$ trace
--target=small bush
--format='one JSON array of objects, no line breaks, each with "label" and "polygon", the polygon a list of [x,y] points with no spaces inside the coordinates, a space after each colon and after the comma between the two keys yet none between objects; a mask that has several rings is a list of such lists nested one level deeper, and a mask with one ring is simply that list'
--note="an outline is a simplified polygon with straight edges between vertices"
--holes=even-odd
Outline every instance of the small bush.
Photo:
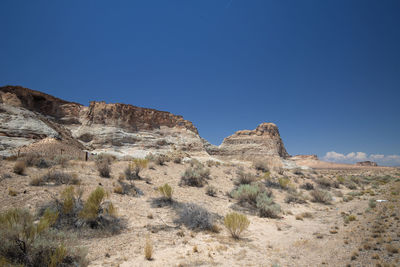
[{"label": "small bush", "polygon": [[145,258],[148,260],[152,260],[153,248],[152,242],[151,241],[149,237],[147,237],[146,240],[145,247],[144,245],[144,250]]},{"label": "small bush", "polygon": [[244,184],[246,185],[241,185],[235,190],[231,193],[231,196],[239,201],[239,203],[248,203],[252,205],[256,205],[256,200],[258,195],[261,191],[259,186],[257,185],[252,185]]},{"label": "small bush", "polygon": [[34,217],[27,210],[13,209],[0,213],[0,235],[2,238],[0,245],[0,262],[2,266],[87,266],[87,262],[84,255],[78,250],[73,250],[58,244],[62,241],[62,237],[48,229],[57,221],[58,214],[47,209],[36,224]]},{"label": "small bush", "polygon": [[355,221],[356,220],[356,216],[354,215],[348,215],[344,217],[344,222],[347,223],[352,222],[350,221]]},{"label": "small bush", "polygon": [[136,158],[138,159],[134,159],[124,171],[126,179],[129,180],[141,179],[140,174],[141,171],[147,167],[148,163],[148,159],[142,159]]},{"label": "small bush", "polygon": [[263,161],[256,161],[254,164],[254,168],[257,170],[265,172],[268,172],[269,170],[267,163]]},{"label": "small bush", "polygon": [[16,193],[18,192],[13,189],[11,187],[8,191],[8,194],[11,196],[17,196],[18,193]]},{"label": "small bush", "polygon": [[13,171],[13,172],[17,174],[22,175],[25,173],[26,165],[25,161],[18,161],[14,164]]},{"label": "small bush", "polygon": [[70,174],[65,172],[55,171],[48,171],[48,172],[41,176],[37,176],[33,178],[30,182],[30,185],[35,186],[40,186],[45,185],[49,183],[53,183],[56,185],[67,184],[72,185],[76,185],[80,183],[80,181],[77,177],[76,174]]},{"label": "small bush", "polygon": [[350,180],[345,180],[344,184],[348,189],[355,190],[357,189],[357,184],[354,182]]},{"label": "small bush", "polygon": [[43,177],[37,176],[33,178],[32,178],[30,182],[30,185],[33,186],[40,186],[45,185],[45,183],[43,179],[41,178]]},{"label": "small bush", "polygon": [[161,194],[165,200],[170,201],[172,200],[172,195],[173,191],[171,186],[166,183],[167,184],[163,184],[165,185],[159,187],[158,190]]},{"label": "small bush", "polygon": [[312,184],[308,182],[305,182],[307,183],[301,185],[300,188],[306,190],[313,190],[314,188],[313,184]]},{"label": "small bush", "polygon": [[168,161],[169,160],[167,156],[163,154],[159,154],[154,157],[154,162],[158,165],[162,166],[165,165],[166,161],[167,163]]},{"label": "small bush", "polygon": [[240,238],[241,233],[249,227],[250,222],[245,215],[234,212],[227,214],[224,219],[224,224],[230,233],[232,237],[236,239]]},{"label": "small bush", "polygon": [[282,177],[278,179],[278,182],[281,189],[288,189],[290,184],[290,179],[286,177]]},{"label": "small bush", "polygon": [[311,190],[310,194],[312,198],[312,201],[315,202],[326,204],[330,204],[332,200],[332,197],[329,192],[322,190],[316,189],[312,191]]},{"label": "small bush", "polygon": [[257,180],[256,176],[250,173],[246,173],[242,170],[240,168],[237,172],[237,178],[235,182],[236,185],[249,184],[250,184],[256,181]]},{"label": "small bush", "polygon": [[295,203],[302,204],[307,202],[304,196],[303,196],[302,192],[295,190],[293,191],[291,191],[286,195],[285,200],[286,203]]},{"label": "small bush", "polygon": [[96,162],[96,166],[100,176],[106,178],[110,178],[111,166],[108,160],[103,160],[105,159]]},{"label": "small bush", "polygon": [[269,197],[266,193],[262,193],[257,196],[256,205],[259,211],[260,217],[264,217],[277,218],[281,210],[280,206],[279,205],[274,203],[271,197]]},{"label": "small bush", "polygon": [[330,188],[332,185],[331,181],[327,178],[326,177],[322,177],[318,179],[317,178],[316,183],[319,185],[323,188]]},{"label": "small bush", "polygon": [[124,221],[118,218],[116,213],[116,209],[112,203],[106,200],[107,195],[102,187],[98,187],[91,193],[85,202],[81,198],[83,191],[78,189],[77,191],[73,186],[69,186],[61,193],[61,197],[46,205],[45,208],[50,209],[57,212],[59,215],[54,227],[60,229],[79,229],[85,226],[87,226],[93,229],[98,229],[111,234],[119,233],[121,229],[125,227]]},{"label": "small bush", "polygon": [[106,196],[106,193],[102,187],[97,187],[95,191],[92,192],[84,205],[83,209],[82,210],[79,215],[83,218],[84,218],[88,220],[93,220],[97,218],[97,217],[100,212],[100,206]]},{"label": "small bush", "polygon": [[170,156],[172,157],[171,158],[174,163],[178,164],[182,163],[182,159],[183,159],[181,155],[175,154]]},{"label": "small bush", "polygon": [[201,166],[197,166],[195,167],[188,167],[185,171],[181,178],[180,186],[181,185],[186,185],[190,186],[201,187],[205,184],[207,179],[209,179],[210,171],[210,170]]},{"label": "small bush", "polygon": [[376,206],[376,200],[372,199],[370,199],[369,202],[369,207],[371,208],[375,208]]},{"label": "small bush", "polygon": [[210,196],[215,197],[217,194],[217,188],[213,186],[207,186],[206,190],[206,194]]},{"label": "small bush", "polygon": [[190,229],[195,230],[211,230],[214,224],[215,219],[213,215],[204,208],[193,203],[185,203],[179,213],[179,217],[177,221],[178,223],[182,223]]}]

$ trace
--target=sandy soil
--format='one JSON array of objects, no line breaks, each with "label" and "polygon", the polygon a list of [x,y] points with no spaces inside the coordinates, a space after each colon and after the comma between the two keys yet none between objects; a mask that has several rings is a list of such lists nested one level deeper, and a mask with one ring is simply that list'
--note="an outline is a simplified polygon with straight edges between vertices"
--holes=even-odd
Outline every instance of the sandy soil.
[{"label": "sandy soil", "polygon": [[[296,174],[290,171],[272,175],[289,177],[297,188],[308,181],[318,187],[315,182],[321,176],[333,180],[338,176],[375,176],[390,175],[395,178],[390,182],[374,188],[369,184],[352,190],[340,185],[338,189],[334,188],[329,189],[333,196],[333,203],[329,205],[308,201],[304,204],[288,204],[284,201],[287,191],[280,189],[272,189],[275,200],[282,208],[281,219],[261,218],[255,214],[246,213],[251,224],[240,240],[232,239],[220,220],[221,232],[192,231],[174,221],[177,216],[175,206],[181,203],[193,202],[222,217],[233,210],[236,201],[226,194],[235,188],[234,182],[238,163],[211,167],[211,178],[208,183],[219,189],[215,197],[207,196],[205,187],[179,186],[180,177],[189,163],[179,164],[167,162],[165,166],[155,166],[155,169],[146,169],[140,175],[146,179],[135,181],[135,185],[143,192],[142,196],[135,197],[113,193],[118,178],[129,161],[117,161],[112,164],[111,178],[100,178],[94,162],[70,161],[64,169],[60,166],[52,167],[69,172],[76,173],[82,182],[81,186],[84,190],[84,199],[94,189],[100,185],[110,192],[110,199],[118,209],[118,215],[127,220],[127,228],[120,234],[109,236],[78,237],[76,246],[87,246],[91,266],[342,266],[385,266],[384,264],[400,265],[400,253],[390,253],[386,247],[391,245],[400,249],[400,204],[399,200],[400,184],[400,170],[392,168],[333,168],[325,167]],[[25,176],[12,173],[14,162],[2,160],[0,174],[10,174],[9,178],[0,179],[0,207],[1,211],[14,207],[25,207],[34,212],[42,205],[59,195],[66,186],[30,186],[29,181],[35,176],[46,172],[46,169],[28,168]],[[160,207],[154,204],[154,199],[161,197],[156,188],[165,183],[172,185],[174,204]],[[153,260],[149,261],[145,259],[143,251],[147,235],[154,246]],[[363,192],[346,203],[342,196],[352,192]],[[377,203],[377,208],[368,208],[370,199],[383,199],[389,201]],[[305,212],[311,213],[312,217],[299,220],[295,216]],[[243,165],[245,170],[257,174],[256,170],[248,163]],[[355,221],[345,223],[344,218],[348,215],[355,215]],[[373,233],[379,224],[383,229],[379,234]],[[16,191],[16,196],[9,195],[9,189]],[[305,196],[309,196],[309,192],[303,190]]]}]

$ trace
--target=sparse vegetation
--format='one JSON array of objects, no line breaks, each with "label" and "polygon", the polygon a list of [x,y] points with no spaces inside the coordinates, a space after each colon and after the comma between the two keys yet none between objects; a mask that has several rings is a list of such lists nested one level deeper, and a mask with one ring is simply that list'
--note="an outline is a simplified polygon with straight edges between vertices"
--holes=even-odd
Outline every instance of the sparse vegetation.
[{"label": "sparse vegetation", "polygon": [[152,260],[153,250],[153,245],[148,235],[146,238],[146,242],[144,248],[144,254],[146,259],[148,260]]},{"label": "sparse vegetation", "polygon": [[125,170],[124,172],[125,174],[126,179],[129,180],[141,179],[140,174],[141,171],[147,167],[148,163],[148,159],[142,159],[136,158],[138,159],[133,159],[133,160]]},{"label": "sparse vegetation", "polygon": [[300,186],[301,189],[307,190],[310,191],[308,190],[313,190],[314,188],[313,184],[312,184],[308,182],[305,183]]},{"label": "sparse vegetation", "polygon": [[82,191],[78,189],[77,191],[73,186],[68,186],[62,193],[60,199],[56,199],[52,202],[43,207],[42,211],[38,213],[42,213],[44,209],[49,209],[58,213],[58,217],[53,227],[60,228],[69,229],[78,227],[79,228],[86,225],[93,229],[98,229],[108,233],[117,233],[125,226],[123,221],[117,217],[117,212],[112,202],[106,200],[107,195],[102,187],[98,187],[91,193],[86,201],[82,201]]},{"label": "sparse vegetation", "polygon": [[85,258],[85,253],[81,250],[71,249],[62,245],[58,245],[62,236],[48,229],[57,221],[58,214],[47,209],[36,224],[34,217],[27,210],[13,209],[0,213],[0,234],[2,238],[0,245],[0,255],[2,266],[87,266],[87,262]]},{"label": "sparse vegetation", "polygon": [[289,191],[285,198],[285,202],[288,203],[295,203],[302,204],[307,202],[305,198],[305,197],[301,191],[294,190],[290,190],[292,191]]},{"label": "sparse vegetation", "polygon": [[105,159],[96,162],[96,166],[100,176],[105,178],[109,178],[110,177],[111,167],[110,163],[111,164],[109,160],[103,160]]},{"label": "sparse vegetation", "polygon": [[25,173],[26,165],[25,161],[24,161],[18,160],[20,161],[16,161],[13,168],[13,171],[15,174],[22,175]]},{"label": "sparse vegetation", "polygon": [[177,220],[178,223],[182,223],[190,229],[195,230],[212,230],[213,226],[215,222],[215,216],[213,215],[204,208],[196,204],[192,203],[185,203],[181,208],[179,212],[179,217]]},{"label": "sparse vegetation", "polygon": [[281,210],[280,206],[274,202],[272,198],[268,196],[268,195],[265,191],[257,196],[256,202],[256,206],[258,209],[260,217],[278,218],[276,217],[278,217]]},{"label": "sparse vegetation", "polygon": [[280,211],[280,206],[273,201],[272,196],[272,191],[267,190],[260,184],[250,184],[252,185],[244,184],[246,185],[241,185],[235,190],[231,192],[231,196],[239,201],[239,205],[250,207],[254,209],[258,210],[260,217],[266,217],[277,218]]},{"label": "sparse vegetation", "polygon": [[68,185],[76,185],[80,183],[80,181],[77,176],[76,174],[72,174],[60,171],[55,171],[51,170],[41,176],[36,176],[31,179],[30,184],[30,185],[35,186],[42,186],[47,184],[52,183],[55,185],[67,184]]},{"label": "sparse vegetation", "polygon": [[173,191],[171,186],[166,183],[167,184],[163,184],[165,185],[159,187],[158,190],[161,194],[164,199],[164,200],[171,201],[172,199],[172,195]]},{"label": "sparse vegetation", "polygon": [[237,177],[235,183],[236,185],[249,184],[250,184],[256,181],[257,180],[256,176],[248,172],[244,172],[243,169],[238,169],[237,173],[236,171]]},{"label": "sparse vegetation", "polygon": [[254,162],[254,168],[257,170],[264,172],[268,172],[269,170],[267,163],[264,161],[259,160],[259,161]]},{"label": "sparse vegetation", "polygon": [[204,168],[202,165],[198,165],[194,167],[188,167],[185,171],[181,178],[180,186],[181,185],[185,185],[198,187],[202,187],[207,181],[205,180],[209,179],[210,171],[208,168]]},{"label": "sparse vegetation", "polygon": [[315,202],[326,204],[330,204],[332,200],[332,197],[330,193],[326,191],[318,189],[315,189],[311,191],[310,194],[312,198],[312,201]]},{"label": "sparse vegetation", "polygon": [[207,186],[206,190],[206,194],[213,197],[216,196],[217,192],[217,188],[214,186]]},{"label": "sparse vegetation", "polygon": [[241,233],[247,229],[250,223],[250,222],[245,215],[234,212],[227,214],[224,219],[224,224],[225,226],[228,230],[233,238],[238,239],[240,238]]}]

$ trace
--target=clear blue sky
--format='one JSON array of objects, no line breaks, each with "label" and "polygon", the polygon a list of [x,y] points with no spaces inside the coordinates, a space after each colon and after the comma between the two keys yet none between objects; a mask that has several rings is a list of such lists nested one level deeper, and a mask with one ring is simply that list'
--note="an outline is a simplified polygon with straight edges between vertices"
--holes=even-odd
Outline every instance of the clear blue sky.
[{"label": "clear blue sky", "polygon": [[42,91],[64,99],[88,105],[89,100],[101,100],[126,103],[163,110],[182,115],[197,126],[201,136],[217,145],[227,136],[240,129],[253,129],[262,121],[277,123],[289,154],[317,154],[321,157],[331,150],[345,154],[358,151],[370,154],[399,155],[400,148],[400,1],[336,0],[291,1],[279,0],[242,1],[237,0],[167,1],[80,1],[1,0],[0,5],[0,85],[18,85]]}]

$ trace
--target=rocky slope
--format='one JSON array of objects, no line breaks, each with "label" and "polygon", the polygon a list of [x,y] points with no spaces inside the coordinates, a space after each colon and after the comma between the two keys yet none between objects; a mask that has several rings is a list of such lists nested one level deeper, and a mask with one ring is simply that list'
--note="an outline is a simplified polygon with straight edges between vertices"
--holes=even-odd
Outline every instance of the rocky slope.
[{"label": "rocky slope", "polygon": [[222,144],[218,147],[210,144],[199,136],[197,129],[191,122],[183,119],[183,117],[166,112],[124,104],[108,104],[104,102],[91,102],[88,107],[80,104],[66,101],[43,93],[18,86],[5,86],[0,88],[0,155],[9,155],[21,150],[21,146],[27,146],[46,138],[54,139],[82,150],[86,149],[96,153],[102,152],[113,153],[119,156],[129,155],[140,158],[150,152],[157,153],[165,153],[172,150],[181,150],[195,155],[225,157],[244,159],[251,159],[268,156],[287,158],[289,156],[280,137],[277,126],[272,123],[262,123],[254,130],[247,130],[239,131],[229,137],[225,138]]}]

